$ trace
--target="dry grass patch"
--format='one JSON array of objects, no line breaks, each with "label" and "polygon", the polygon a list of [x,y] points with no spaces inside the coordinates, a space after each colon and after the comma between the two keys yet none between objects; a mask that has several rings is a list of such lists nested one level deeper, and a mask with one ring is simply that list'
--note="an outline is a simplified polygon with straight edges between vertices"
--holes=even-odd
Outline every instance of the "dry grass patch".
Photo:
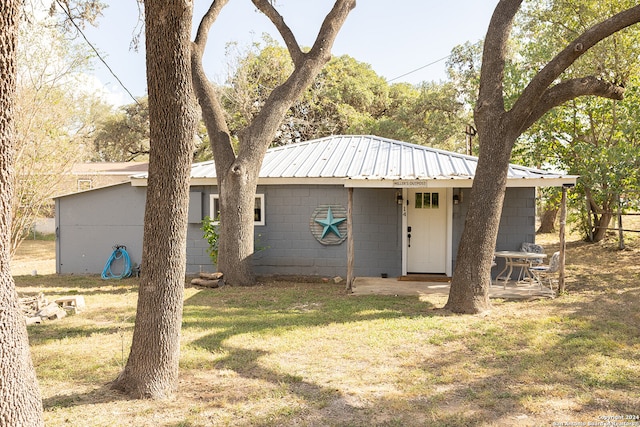
[{"label": "dry grass patch", "polygon": [[[561,422],[597,422],[599,416],[635,415],[640,407],[640,356],[638,266],[640,262],[638,242],[629,242],[630,249],[619,253],[611,244],[590,245],[574,240],[568,245],[567,294],[554,300],[520,301],[495,301],[493,311],[487,316],[458,316],[439,309],[444,303],[441,297],[346,296],[341,285],[311,282],[266,281],[255,288],[186,289],[182,341],[180,390],[174,399],[166,401],[133,401],[109,390],[107,383],[118,375],[130,344],[135,313],[137,280],[103,281],[96,277],[16,277],[20,293],[44,291],[50,298],[76,293],[86,296],[87,310],[77,315],[29,328],[33,356],[43,392],[47,425],[94,426],[450,426],[538,426]],[[548,252],[554,251],[554,236],[540,236]]]}]

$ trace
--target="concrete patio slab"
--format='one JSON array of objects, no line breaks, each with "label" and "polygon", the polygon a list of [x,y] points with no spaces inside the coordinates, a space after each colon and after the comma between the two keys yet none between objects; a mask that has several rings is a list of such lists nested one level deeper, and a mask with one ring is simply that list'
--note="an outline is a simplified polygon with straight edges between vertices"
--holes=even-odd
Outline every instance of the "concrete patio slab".
[{"label": "concrete patio slab", "polygon": [[[446,296],[449,294],[450,282],[400,281],[396,278],[359,277],[354,280],[353,291],[353,295],[414,295],[418,296],[429,295],[442,295]],[[492,285],[489,291],[489,298],[514,299],[547,298],[552,298],[556,295],[548,288],[541,288],[536,284],[508,282],[505,289],[502,283]]]}]

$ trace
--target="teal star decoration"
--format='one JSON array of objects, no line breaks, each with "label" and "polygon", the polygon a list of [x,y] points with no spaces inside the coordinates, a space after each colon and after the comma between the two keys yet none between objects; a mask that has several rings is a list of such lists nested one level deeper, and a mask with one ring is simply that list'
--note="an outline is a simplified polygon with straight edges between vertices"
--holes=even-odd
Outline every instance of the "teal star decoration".
[{"label": "teal star decoration", "polygon": [[334,218],[331,208],[329,206],[326,219],[315,219],[315,223],[316,222],[324,226],[323,233],[322,231],[321,239],[325,238],[325,237],[329,232],[333,232],[335,234],[340,238],[343,238],[337,226],[341,223],[347,219],[345,218]]}]

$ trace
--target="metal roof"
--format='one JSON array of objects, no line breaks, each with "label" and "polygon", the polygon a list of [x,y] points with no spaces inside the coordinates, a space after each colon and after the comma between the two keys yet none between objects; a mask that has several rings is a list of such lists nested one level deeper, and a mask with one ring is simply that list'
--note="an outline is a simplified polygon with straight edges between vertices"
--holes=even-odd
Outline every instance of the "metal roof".
[{"label": "metal roof", "polygon": [[[262,183],[291,182],[341,182],[347,186],[360,186],[364,181],[368,182],[367,186],[376,186],[382,181],[405,181],[456,180],[455,186],[470,186],[477,166],[477,157],[460,154],[414,144],[373,136],[349,135],[338,135],[269,149],[266,154],[259,175]],[[546,179],[545,186],[560,185],[564,183],[575,183],[576,177],[510,164],[508,178],[512,185],[514,180],[524,180],[521,186],[543,185],[528,181]],[[215,179],[216,175],[214,161],[193,164],[191,174],[192,182]],[[140,175],[135,178],[146,178],[146,175]],[[550,181],[563,181],[555,184]],[[470,181],[464,184],[460,181]]]}]

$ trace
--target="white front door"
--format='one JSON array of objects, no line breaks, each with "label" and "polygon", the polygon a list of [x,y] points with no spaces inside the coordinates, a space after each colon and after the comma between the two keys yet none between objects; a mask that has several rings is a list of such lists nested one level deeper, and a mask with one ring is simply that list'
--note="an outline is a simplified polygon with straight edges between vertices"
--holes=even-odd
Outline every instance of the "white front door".
[{"label": "white front door", "polygon": [[421,188],[407,190],[407,230],[407,273],[446,273],[447,227],[447,217],[446,190]]}]

